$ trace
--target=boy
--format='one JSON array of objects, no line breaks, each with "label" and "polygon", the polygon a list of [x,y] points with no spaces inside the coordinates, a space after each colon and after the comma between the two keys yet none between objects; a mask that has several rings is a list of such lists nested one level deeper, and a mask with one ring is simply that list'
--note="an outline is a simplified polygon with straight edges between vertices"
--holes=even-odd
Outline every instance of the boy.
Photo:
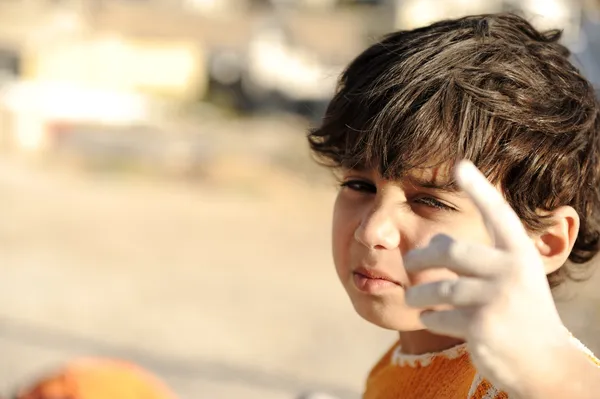
[{"label": "boy", "polygon": [[364,398],[503,398],[512,395],[524,398],[600,398],[600,362],[565,330],[555,309],[550,290],[576,275],[599,250],[600,226],[600,110],[590,83],[568,62],[569,51],[558,43],[560,31],[538,32],[525,20],[513,14],[497,14],[443,21],[424,28],[391,34],[359,55],[345,70],[321,126],[309,134],[310,147],[321,162],[337,170],[341,184],[333,215],[333,256],[336,269],[357,313],[376,325],[400,332],[399,342],[376,364],[367,381]]}]

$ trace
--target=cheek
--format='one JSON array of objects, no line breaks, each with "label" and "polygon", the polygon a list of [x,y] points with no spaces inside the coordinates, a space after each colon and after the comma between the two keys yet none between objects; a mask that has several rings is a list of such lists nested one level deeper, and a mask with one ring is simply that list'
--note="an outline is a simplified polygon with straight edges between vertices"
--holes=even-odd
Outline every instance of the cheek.
[{"label": "cheek", "polygon": [[336,268],[343,264],[347,263],[350,247],[354,236],[355,228],[354,215],[337,199],[333,210],[332,231],[332,251]]},{"label": "cheek", "polygon": [[434,269],[430,270],[427,270],[412,276],[410,278],[411,285],[416,285],[445,280],[450,280],[458,278],[458,275],[454,273],[447,269]]},{"label": "cheek", "polygon": [[[426,247],[434,236],[438,234],[445,234],[459,241],[488,245],[492,243],[483,221],[479,215],[469,215],[470,217],[448,223],[423,223],[419,226],[418,233],[414,238],[409,249],[420,248]],[[458,274],[444,268],[439,269],[433,269],[424,271],[409,277],[411,285],[421,284],[443,280],[458,279]]]},{"label": "cheek", "polygon": [[493,244],[493,238],[491,237],[484,220],[477,208],[473,206],[466,209],[461,218],[460,223],[456,223],[453,230],[450,231],[449,235],[456,239],[478,244],[489,245]]},{"label": "cheek", "polygon": [[[454,235],[449,231],[447,231],[438,224],[431,224],[423,223],[418,230],[419,234],[414,236],[410,246],[409,250],[427,247],[431,239],[438,234],[442,234]],[[448,279],[452,279],[458,276],[447,269],[439,268],[441,269],[434,269],[428,270],[415,274],[409,276],[410,284],[415,285]]]}]

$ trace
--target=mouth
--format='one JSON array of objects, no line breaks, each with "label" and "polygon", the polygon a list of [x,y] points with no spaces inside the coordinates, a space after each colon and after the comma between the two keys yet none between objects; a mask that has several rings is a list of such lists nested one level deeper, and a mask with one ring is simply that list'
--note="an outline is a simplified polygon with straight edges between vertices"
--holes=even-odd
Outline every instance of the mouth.
[{"label": "mouth", "polygon": [[401,283],[382,271],[360,267],[353,271],[353,280],[356,287],[361,291],[369,293],[374,293],[385,290],[394,288],[403,287]]}]

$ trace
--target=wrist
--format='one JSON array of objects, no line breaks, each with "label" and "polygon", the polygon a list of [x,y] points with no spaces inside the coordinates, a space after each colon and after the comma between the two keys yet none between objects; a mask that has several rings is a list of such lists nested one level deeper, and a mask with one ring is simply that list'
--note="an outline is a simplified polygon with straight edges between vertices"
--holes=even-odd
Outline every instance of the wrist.
[{"label": "wrist", "polygon": [[517,397],[532,399],[561,399],[565,398],[576,399],[597,399],[600,392],[600,368],[593,364],[582,351],[570,341],[564,344],[558,345],[547,352],[548,356],[539,359],[538,368],[532,371],[521,387],[515,387],[513,394]]}]

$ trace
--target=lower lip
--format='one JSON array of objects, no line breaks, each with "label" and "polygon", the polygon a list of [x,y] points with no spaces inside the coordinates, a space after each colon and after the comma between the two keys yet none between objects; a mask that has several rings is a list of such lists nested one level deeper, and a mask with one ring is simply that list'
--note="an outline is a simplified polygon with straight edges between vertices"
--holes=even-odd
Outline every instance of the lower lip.
[{"label": "lower lip", "polygon": [[358,290],[367,293],[375,293],[394,288],[398,288],[401,286],[393,282],[382,279],[370,278],[365,276],[358,273],[353,273],[353,279],[354,283]]}]

